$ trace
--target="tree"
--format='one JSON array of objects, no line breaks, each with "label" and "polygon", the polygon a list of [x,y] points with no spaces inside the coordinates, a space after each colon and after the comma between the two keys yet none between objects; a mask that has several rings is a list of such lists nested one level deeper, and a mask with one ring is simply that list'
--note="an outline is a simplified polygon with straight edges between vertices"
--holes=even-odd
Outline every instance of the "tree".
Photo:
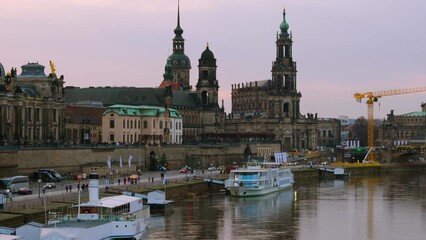
[{"label": "tree", "polygon": [[[367,146],[368,140],[368,121],[364,116],[357,118],[354,124],[350,127],[350,135],[351,139],[358,139],[360,142],[360,146]],[[375,143],[377,138],[378,140],[378,136],[380,125],[381,127],[382,121],[380,120],[374,120],[374,141]]]},{"label": "tree", "polygon": [[357,119],[350,129],[352,139],[358,139],[360,142],[360,146],[367,146],[367,139],[368,137],[367,132],[367,128],[368,122],[366,118],[362,116]]}]

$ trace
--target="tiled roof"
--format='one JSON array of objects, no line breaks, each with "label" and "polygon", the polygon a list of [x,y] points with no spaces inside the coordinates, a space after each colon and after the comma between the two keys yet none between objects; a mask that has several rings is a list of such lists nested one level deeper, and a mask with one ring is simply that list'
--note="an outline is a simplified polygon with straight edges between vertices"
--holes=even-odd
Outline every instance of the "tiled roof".
[{"label": "tiled roof", "polygon": [[104,107],[99,107],[77,106],[66,106],[66,110],[64,114],[66,118],[69,118],[69,123],[76,124],[81,124],[85,123],[90,124],[102,124],[102,115],[104,111],[105,113],[106,108]]},{"label": "tiled roof", "polygon": [[[123,87],[116,87],[78,88],[68,87],[64,89],[65,93],[65,101],[69,104],[74,104],[81,101],[90,101],[101,102],[105,106],[110,106],[115,104],[130,105],[164,106],[164,97],[166,89],[154,88],[145,88]],[[197,108],[196,98],[193,93],[180,90],[172,90],[172,105],[174,108],[178,108],[182,107],[192,109]]]}]

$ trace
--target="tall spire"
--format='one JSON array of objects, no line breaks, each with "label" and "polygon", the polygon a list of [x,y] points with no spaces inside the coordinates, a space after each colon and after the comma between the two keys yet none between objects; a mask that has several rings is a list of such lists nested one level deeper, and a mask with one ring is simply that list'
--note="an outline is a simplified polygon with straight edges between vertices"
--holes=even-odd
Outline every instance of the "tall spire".
[{"label": "tall spire", "polygon": [[287,37],[288,37],[288,31],[287,33],[289,26],[287,22],[286,23],[285,15],[286,17],[285,7],[283,10],[283,20],[281,24],[280,25],[281,33],[280,35]]},{"label": "tall spire", "polygon": [[179,0],[178,1],[178,9],[177,22],[177,26],[174,31],[175,35],[176,33],[175,39],[182,39],[182,36],[181,36],[183,32],[183,30],[180,26],[180,5]]}]

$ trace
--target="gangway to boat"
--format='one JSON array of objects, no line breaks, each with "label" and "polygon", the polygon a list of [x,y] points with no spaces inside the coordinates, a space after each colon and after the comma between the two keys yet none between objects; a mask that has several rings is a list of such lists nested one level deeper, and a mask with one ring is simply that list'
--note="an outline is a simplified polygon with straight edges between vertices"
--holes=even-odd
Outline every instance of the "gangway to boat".
[{"label": "gangway to boat", "polygon": [[204,181],[207,182],[220,185],[225,185],[225,181],[218,180],[212,179],[206,179],[205,177]]},{"label": "gangway to boat", "polygon": [[333,174],[336,178],[347,176],[349,176],[349,174],[347,173],[345,173],[345,169],[341,167],[329,168],[322,167],[324,168],[319,168],[320,171],[328,172]]}]

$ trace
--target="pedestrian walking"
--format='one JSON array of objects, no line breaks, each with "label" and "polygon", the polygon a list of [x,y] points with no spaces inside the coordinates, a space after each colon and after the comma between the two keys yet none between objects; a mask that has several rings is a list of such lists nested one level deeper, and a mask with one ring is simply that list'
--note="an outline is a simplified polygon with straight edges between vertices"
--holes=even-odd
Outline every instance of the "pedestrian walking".
[{"label": "pedestrian walking", "polygon": [[123,181],[124,185],[126,185],[126,178],[124,176]]},{"label": "pedestrian walking", "polygon": [[72,185],[69,185],[69,190],[71,194],[72,191]]},{"label": "pedestrian walking", "polygon": [[118,185],[120,185],[121,179],[119,177],[118,181]]},{"label": "pedestrian walking", "polygon": [[69,189],[68,185],[65,186],[66,193],[68,193],[68,189]]}]

